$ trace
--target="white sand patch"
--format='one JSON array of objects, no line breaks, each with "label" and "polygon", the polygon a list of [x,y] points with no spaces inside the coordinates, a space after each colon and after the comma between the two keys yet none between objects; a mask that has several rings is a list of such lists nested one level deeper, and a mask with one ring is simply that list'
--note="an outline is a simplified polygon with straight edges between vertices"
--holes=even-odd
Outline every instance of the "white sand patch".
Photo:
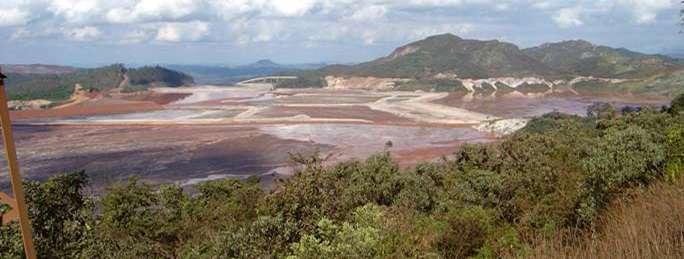
[{"label": "white sand patch", "polygon": [[155,88],[151,89],[152,91],[160,93],[177,93],[192,94],[171,104],[175,105],[190,104],[194,103],[231,98],[256,98],[262,95],[270,89],[260,86],[250,86],[230,87],[208,86],[196,86],[192,87],[169,88],[171,87]]},{"label": "white sand patch", "polygon": [[514,133],[516,131],[525,127],[529,119],[514,118],[512,119],[502,119],[484,122],[474,128],[481,131],[486,132],[494,133],[498,136],[502,136]]},{"label": "white sand patch", "polygon": [[368,104],[368,107],[372,109],[390,113],[402,117],[408,118],[417,121],[422,122],[442,124],[478,124],[483,121],[497,119],[496,117],[459,108],[438,104],[432,103],[432,101],[446,97],[447,93],[418,93],[416,97],[401,101],[392,101],[399,97],[395,95],[381,99],[373,103]]}]

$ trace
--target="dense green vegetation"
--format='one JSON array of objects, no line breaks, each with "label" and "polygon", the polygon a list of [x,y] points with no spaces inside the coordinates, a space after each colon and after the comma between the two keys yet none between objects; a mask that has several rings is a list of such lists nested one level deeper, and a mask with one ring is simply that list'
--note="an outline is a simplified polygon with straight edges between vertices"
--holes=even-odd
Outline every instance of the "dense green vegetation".
[{"label": "dense green vegetation", "polygon": [[324,78],[325,75],[319,71],[315,70],[310,70],[308,71],[304,71],[296,73],[297,79],[293,80],[285,80],[279,81],[276,85],[277,88],[319,88],[327,86],[327,82]]},{"label": "dense green vegetation", "polygon": [[21,100],[44,99],[55,101],[60,101],[68,99],[72,94],[76,84],[80,85],[83,89],[91,91],[102,91],[119,87],[124,78],[124,74],[128,75],[130,79],[129,84],[125,87],[132,89],[144,90],[149,86],[154,84],[174,87],[193,83],[192,77],[178,72],[157,66],[151,67],[133,68],[129,69],[120,64],[116,64],[104,67],[91,69],[82,69],[76,72],[60,74],[8,74],[8,78],[6,81],[8,94],[11,100]]},{"label": "dense green vegetation", "polygon": [[[44,183],[28,182],[26,188],[40,258],[246,258],[269,257],[307,258],[431,257],[451,258],[480,257],[484,258],[529,256],[538,240],[552,239],[563,233],[592,233],[601,229],[601,219],[612,202],[626,193],[654,184],[679,183],[684,164],[684,96],[676,98],[669,109],[642,108],[617,111],[608,104],[591,105],[585,117],[553,113],[534,119],[523,129],[497,143],[466,145],[456,152],[454,158],[419,165],[411,169],[400,169],[388,152],[377,154],[364,161],[349,161],[326,167],[319,156],[293,155],[292,159],[300,165],[295,175],[278,183],[273,191],[263,191],[255,177],[245,180],[227,179],[198,184],[196,194],[190,195],[175,185],[163,185],[157,189],[134,179],[113,185],[99,198],[85,196],[86,175],[82,172],[54,177]],[[0,227],[0,258],[18,258],[22,255],[17,224]],[[671,238],[670,247],[682,247],[684,239]],[[672,233],[684,233],[681,224]]]},{"label": "dense green vegetation", "polygon": [[522,52],[518,47],[512,44],[498,41],[483,41],[463,39],[451,34],[443,34],[429,37],[425,39],[400,47],[388,56],[372,61],[348,67],[326,68],[333,74],[350,74],[364,76],[403,78],[430,78],[439,73],[449,73],[457,75],[462,78],[482,78],[512,76],[516,77],[533,76],[557,76],[556,72],[540,62]]},{"label": "dense green vegetation", "polygon": [[661,55],[649,55],[631,51],[623,48],[617,49],[604,46],[594,45],[588,42],[580,40],[574,41],[567,41],[556,43],[550,43],[524,50],[524,52],[552,68],[572,75],[591,76],[609,78],[641,78],[657,74],[681,67],[675,59]]},{"label": "dense green vegetation", "polygon": [[17,100],[45,99],[52,100],[64,100],[69,98],[73,92],[75,84],[79,84],[85,89],[101,90],[104,89],[118,87],[125,69],[122,65],[113,65],[94,69],[84,69],[74,73],[54,75],[40,74],[9,74],[7,81],[7,89],[10,99]]},{"label": "dense green vegetation", "polygon": [[160,66],[147,66],[139,68],[131,69],[126,70],[130,85],[145,85],[156,84],[160,86],[177,87],[192,84],[193,82],[193,78],[183,73],[164,68]]}]

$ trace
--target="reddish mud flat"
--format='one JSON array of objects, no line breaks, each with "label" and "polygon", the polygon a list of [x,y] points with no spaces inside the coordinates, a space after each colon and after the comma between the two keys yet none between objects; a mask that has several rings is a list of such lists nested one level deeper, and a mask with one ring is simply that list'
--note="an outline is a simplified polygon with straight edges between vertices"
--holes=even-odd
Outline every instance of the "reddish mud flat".
[{"label": "reddish mud flat", "polygon": [[[112,182],[135,176],[153,184],[164,183],[177,183],[182,184],[212,177],[243,177],[270,173],[272,169],[289,166],[289,152],[311,153],[317,150],[325,152],[331,148],[329,146],[301,141],[281,139],[259,132],[257,128],[236,126],[104,126],[15,126],[15,132],[18,156],[24,177],[41,180],[57,173],[79,170],[85,170],[91,178],[94,189],[98,191]],[[0,175],[0,185],[3,190],[9,187],[9,180],[6,175]],[[0,170],[6,170],[6,165],[3,160]]]},{"label": "reddish mud flat", "polygon": [[[291,173],[290,153],[312,154],[318,151],[322,156],[329,157],[330,164],[349,159],[364,159],[370,155],[385,150],[385,143],[392,141],[390,150],[401,165],[412,165],[422,160],[435,159],[455,151],[460,144],[467,142],[489,141],[488,136],[470,128],[433,128],[429,127],[345,124],[276,124],[247,126],[225,125],[191,126],[174,125],[156,126],[15,126],[15,131],[19,160],[24,174],[27,178],[42,180],[57,173],[79,170],[85,170],[91,178],[94,191],[98,192],[113,182],[135,176],[151,184],[174,183],[189,185],[208,180],[229,177],[261,176],[267,186],[274,177],[285,177]],[[3,174],[0,178],[0,188],[7,190],[10,180]],[[6,170],[4,162],[0,170]]]},{"label": "reddish mud flat", "polygon": [[51,109],[39,110],[34,110],[12,111],[11,114],[12,119],[18,120],[46,118],[72,117],[132,113],[160,110],[164,108],[164,105],[171,103],[189,96],[189,94],[180,93],[164,94],[150,92],[146,92],[141,94],[123,94],[114,98],[104,98],[100,97],[87,100],[71,105]]},{"label": "reddish mud flat", "polygon": [[[626,105],[660,105],[668,103],[666,99],[610,96],[560,96],[541,93],[524,95],[516,92],[486,95],[475,95],[420,92],[380,92],[357,90],[302,89],[273,90],[264,86],[228,87],[201,87],[161,88],[149,92],[94,98],[57,109],[13,112],[19,159],[25,176],[32,179],[43,179],[60,172],[84,170],[90,175],[95,193],[115,181],[134,176],[152,184],[175,183],[186,186],[209,180],[230,177],[261,176],[267,186],[276,177],[286,177],[293,172],[289,158],[290,153],[312,154],[318,151],[331,164],[350,159],[364,159],[373,154],[388,150],[401,166],[406,167],[452,155],[462,144],[496,141],[495,134],[480,126],[500,122],[507,128],[519,121],[524,125],[525,119],[556,110],[565,113],[584,114],[587,106],[596,101],[607,101],[619,107]],[[9,183],[6,175],[0,175],[0,189],[7,190]]]},{"label": "reddish mud flat", "polygon": [[256,114],[256,116],[271,117],[281,117],[294,116],[303,114],[313,118],[358,119],[371,121],[375,123],[382,124],[390,123],[395,124],[415,124],[415,122],[409,119],[400,117],[386,112],[373,110],[365,106],[348,106],[344,107],[271,107]]},{"label": "reddish mud flat", "polygon": [[555,111],[568,114],[585,115],[587,107],[596,102],[602,102],[609,103],[618,109],[620,109],[625,106],[653,106],[658,107],[671,103],[669,98],[657,96],[610,95],[577,95],[535,94],[523,95],[517,92],[510,92],[508,93],[503,93],[481,94],[477,95],[462,93],[451,93],[447,96],[434,102],[438,104],[461,108],[506,118],[519,117],[532,117]]}]

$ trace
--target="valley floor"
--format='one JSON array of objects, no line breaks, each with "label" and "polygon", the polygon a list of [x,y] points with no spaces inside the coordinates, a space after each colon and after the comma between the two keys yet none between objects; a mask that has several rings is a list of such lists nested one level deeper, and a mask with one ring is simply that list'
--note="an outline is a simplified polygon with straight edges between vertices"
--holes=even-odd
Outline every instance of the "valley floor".
[{"label": "valley floor", "polygon": [[[13,112],[19,159],[26,176],[35,179],[44,179],[55,173],[84,169],[89,173],[96,189],[115,181],[134,175],[153,183],[178,183],[186,185],[219,178],[261,175],[267,185],[273,178],[288,176],[291,172],[288,153],[307,153],[320,152],[331,163],[355,158],[360,159],[388,148],[403,167],[449,155],[464,143],[495,141],[498,131],[509,131],[525,123],[503,123],[504,127],[487,127],[495,120],[510,120],[523,122],[527,118],[556,110],[564,113],[583,114],[587,106],[596,101],[610,102],[617,106],[634,105],[663,105],[669,100],[656,98],[601,96],[560,96],[549,93],[524,95],[517,92],[476,96],[463,93],[393,92],[318,89],[272,90],[266,84],[240,87],[223,87],[203,86],[183,88],[158,88],[149,92],[93,98],[65,107],[46,110]],[[7,189],[9,184],[6,176],[0,176],[0,188]]]}]

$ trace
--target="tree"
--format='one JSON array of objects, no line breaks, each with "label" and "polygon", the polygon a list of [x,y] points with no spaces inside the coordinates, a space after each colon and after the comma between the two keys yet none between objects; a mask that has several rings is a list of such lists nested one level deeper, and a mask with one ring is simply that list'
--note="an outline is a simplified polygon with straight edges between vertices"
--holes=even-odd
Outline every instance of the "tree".
[{"label": "tree", "polygon": [[[25,183],[27,204],[29,209],[28,213],[31,220],[34,240],[39,258],[79,258],[92,240],[93,212],[92,201],[84,193],[84,189],[88,181],[84,171],[74,173],[66,174],[52,177],[43,183],[31,181]],[[11,257],[23,254],[20,235],[15,224],[0,227],[0,258]]]},{"label": "tree", "polygon": [[676,115],[680,113],[684,112],[684,94],[681,94],[674,98],[668,111],[673,115]]},{"label": "tree", "polygon": [[600,102],[596,102],[591,105],[587,108],[587,117],[591,118],[606,119],[615,117],[616,113],[615,108],[611,105],[607,103]]}]

